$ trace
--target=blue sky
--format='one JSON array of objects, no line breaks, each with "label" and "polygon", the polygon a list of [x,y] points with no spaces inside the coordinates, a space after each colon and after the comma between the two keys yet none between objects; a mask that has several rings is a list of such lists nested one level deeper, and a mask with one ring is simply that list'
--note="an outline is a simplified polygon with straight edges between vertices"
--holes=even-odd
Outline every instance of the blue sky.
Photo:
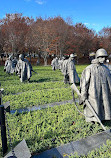
[{"label": "blue sky", "polygon": [[33,18],[41,16],[41,17],[46,18],[51,17],[60,16],[65,19],[69,16],[72,20],[74,25],[75,23],[81,22],[87,26],[88,28],[92,28],[93,29],[97,32],[101,30],[104,27],[110,27],[111,25],[111,0],[0,0],[0,17],[1,19],[5,17],[6,13],[22,13],[24,17],[25,16],[33,17]]}]

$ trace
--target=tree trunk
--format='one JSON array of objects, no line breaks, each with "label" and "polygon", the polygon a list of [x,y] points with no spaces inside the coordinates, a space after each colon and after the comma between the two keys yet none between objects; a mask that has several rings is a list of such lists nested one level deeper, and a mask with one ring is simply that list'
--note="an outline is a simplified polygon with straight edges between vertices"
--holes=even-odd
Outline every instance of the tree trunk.
[{"label": "tree trunk", "polygon": [[44,66],[47,66],[47,58],[44,58]]}]

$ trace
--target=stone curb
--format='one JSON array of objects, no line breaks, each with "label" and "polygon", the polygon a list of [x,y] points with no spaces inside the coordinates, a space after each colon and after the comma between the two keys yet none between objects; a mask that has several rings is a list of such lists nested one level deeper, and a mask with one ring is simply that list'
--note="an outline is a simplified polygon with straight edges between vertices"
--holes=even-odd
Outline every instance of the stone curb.
[{"label": "stone curb", "polygon": [[103,132],[84,138],[86,139],[83,139],[76,141],[71,142],[64,145],[58,146],[60,147],[53,148],[49,150],[47,150],[43,152],[38,155],[35,155],[31,157],[34,158],[55,158],[53,157],[58,158],[69,158],[69,155],[74,154],[76,151],[80,157],[80,155],[87,155],[88,153],[89,152],[95,149],[96,148],[98,148],[104,144],[106,144],[106,142],[109,138],[111,141],[111,131],[109,130]]}]

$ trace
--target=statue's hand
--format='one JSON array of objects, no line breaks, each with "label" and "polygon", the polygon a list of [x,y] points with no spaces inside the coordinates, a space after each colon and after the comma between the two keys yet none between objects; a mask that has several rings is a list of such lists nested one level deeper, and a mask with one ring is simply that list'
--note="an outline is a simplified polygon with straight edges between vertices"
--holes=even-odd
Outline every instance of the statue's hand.
[{"label": "statue's hand", "polygon": [[86,98],[81,96],[79,98],[79,105],[81,105],[85,102]]}]

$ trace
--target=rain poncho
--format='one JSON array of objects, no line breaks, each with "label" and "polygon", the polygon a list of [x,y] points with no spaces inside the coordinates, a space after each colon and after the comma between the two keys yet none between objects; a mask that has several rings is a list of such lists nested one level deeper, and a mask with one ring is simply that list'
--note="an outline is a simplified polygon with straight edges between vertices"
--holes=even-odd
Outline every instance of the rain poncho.
[{"label": "rain poncho", "polygon": [[14,70],[15,73],[16,71],[16,66],[18,61],[16,57],[14,57],[14,59],[12,61],[12,66]]},{"label": "rain poncho", "polygon": [[13,74],[15,72],[15,68],[12,60],[14,58],[12,56],[8,56],[10,57],[5,61],[4,70],[5,71],[9,74]]},{"label": "rain poncho", "polygon": [[111,74],[111,64],[106,63],[105,65],[107,66],[110,71]]},{"label": "rain poncho", "polygon": [[77,73],[74,61],[73,59],[72,61],[70,57],[68,60],[68,68],[69,82],[72,83],[79,83],[80,81],[80,79]]},{"label": "rain poncho", "polygon": [[30,80],[30,79],[32,75],[31,70],[32,72],[32,67],[28,60],[26,59],[19,59],[19,60],[16,67],[18,75],[19,75],[21,83],[22,82],[26,80]]},{"label": "rain poncho", "polygon": [[55,70],[59,68],[58,58],[57,57],[53,59],[51,63],[52,69],[53,70]]},{"label": "rain poncho", "polygon": [[67,59],[63,60],[63,62],[61,67],[61,71],[65,76],[68,72],[68,59]]},{"label": "rain poncho", "polygon": [[59,59],[58,61],[59,69],[60,71],[62,69],[62,65],[64,60],[63,59]]},{"label": "rain poncho", "polygon": [[[98,60],[96,59],[95,58],[92,62],[92,64],[87,67],[86,68],[82,73],[80,83],[80,87],[81,99],[84,103],[85,99],[89,99],[88,100],[93,107],[97,114],[101,121],[102,120],[111,120],[111,75],[109,69],[103,64],[99,64]],[[89,117],[86,117],[86,121],[88,122],[93,121],[97,121],[93,114],[87,106],[88,105],[84,105],[84,113]]]},{"label": "rain poncho", "polygon": [[61,69],[62,74],[63,72],[64,78],[64,83],[69,83],[69,79],[68,70],[68,59],[64,60],[63,61]]}]

